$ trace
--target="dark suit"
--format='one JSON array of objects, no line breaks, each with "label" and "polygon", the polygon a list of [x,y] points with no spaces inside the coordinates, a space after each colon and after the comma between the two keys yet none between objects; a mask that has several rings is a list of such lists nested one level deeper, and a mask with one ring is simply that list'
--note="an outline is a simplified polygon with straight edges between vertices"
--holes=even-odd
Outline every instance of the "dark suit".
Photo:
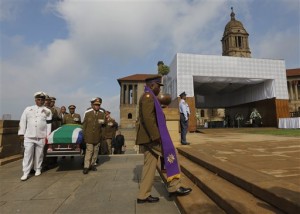
[{"label": "dark suit", "polygon": [[114,140],[113,139],[114,154],[122,154],[122,146],[124,146],[125,140],[123,135],[122,134],[118,134],[118,136],[117,134]]}]

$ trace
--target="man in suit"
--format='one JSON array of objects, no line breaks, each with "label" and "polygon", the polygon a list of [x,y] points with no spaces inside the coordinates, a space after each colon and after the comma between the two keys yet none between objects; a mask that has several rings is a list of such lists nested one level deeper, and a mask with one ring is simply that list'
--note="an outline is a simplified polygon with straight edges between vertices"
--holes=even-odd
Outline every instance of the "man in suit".
[{"label": "man in suit", "polygon": [[159,77],[146,79],[145,93],[141,97],[139,101],[139,115],[137,125],[137,135],[136,142],[144,153],[144,164],[142,172],[140,187],[137,200],[137,203],[143,203],[150,202],[148,203],[158,202],[160,198],[151,196],[151,191],[153,184],[158,158],[167,155],[165,163],[167,174],[168,188],[169,194],[182,195],[189,194],[192,190],[189,188],[185,188],[181,186],[179,163],[176,156],[176,151],[167,129],[164,115],[158,100],[156,96],[160,93],[161,78]]},{"label": "man in suit", "polygon": [[81,124],[81,116],[79,114],[75,113],[76,106],[75,105],[71,105],[67,108],[69,109],[69,114],[67,114],[65,115],[63,120],[63,124]]},{"label": "man in suit", "polygon": [[101,103],[98,101],[94,101],[92,104],[92,108],[93,110],[86,112],[85,115],[83,123],[83,130],[84,140],[86,144],[86,149],[84,161],[84,165],[83,174],[88,174],[89,170],[90,169],[94,171],[98,170],[97,169],[95,164],[98,156],[99,149],[100,143],[103,133],[102,134],[103,127],[106,123],[106,120],[105,115],[103,112],[99,111]]},{"label": "man in suit", "polygon": [[117,135],[116,135],[114,140],[113,141],[114,154],[124,154],[123,150],[122,152],[122,147],[125,146],[126,148],[124,135],[122,135],[120,129],[118,132],[117,130]]},{"label": "man in suit", "polygon": [[61,123],[62,126],[64,124],[63,120],[64,121],[65,114],[66,115],[69,113],[67,112],[66,111],[66,107],[65,106],[61,106],[59,116]]}]

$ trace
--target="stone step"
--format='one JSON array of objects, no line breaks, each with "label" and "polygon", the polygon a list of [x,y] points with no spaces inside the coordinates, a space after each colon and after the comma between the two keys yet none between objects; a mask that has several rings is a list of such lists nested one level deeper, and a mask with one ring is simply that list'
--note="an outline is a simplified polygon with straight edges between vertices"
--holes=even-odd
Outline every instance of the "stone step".
[{"label": "stone step", "polygon": [[[196,183],[197,183],[210,191],[214,187],[208,188],[209,184],[204,184],[201,180],[201,173],[204,173],[203,169],[198,169],[201,167],[205,168],[217,176],[219,181],[222,178],[235,185],[247,192],[286,213],[300,213],[300,198],[298,194],[300,187],[294,184],[281,181],[279,182],[274,180],[272,176],[235,164],[228,162],[223,162],[204,153],[198,150],[186,147],[179,147],[178,151],[184,162],[182,166],[182,171],[186,173],[194,179]],[[198,170],[195,173],[193,167]],[[240,203],[240,199],[234,202]],[[195,164],[190,168],[191,163]],[[211,179],[218,179],[211,176]],[[259,202],[262,206],[264,203]],[[227,195],[226,192],[222,193]]]},{"label": "stone step", "polygon": [[179,155],[180,163],[182,172],[188,177],[220,207],[227,213],[265,213],[263,214],[272,213],[281,213],[280,211],[267,203],[257,198],[248,192],[228,181],[195,163],[181,155]]},{"label": "stone step", "polygon": [[[225,214],[225,211],[224,211],[214,202],[199,188],[187,177],[183,174],[182,173],[181,183],[182,181],[182,186],[192,188],[192,192],[188,195],[184,196],[179,196],[177,197],[173,196],[178,207],[181,213],[186,214],[198,214],[202,213],[209,214]],[[167,183],[166,178],[166,172],[161,172],[158,168],[158,171],[161,177],[165,183]]]}]

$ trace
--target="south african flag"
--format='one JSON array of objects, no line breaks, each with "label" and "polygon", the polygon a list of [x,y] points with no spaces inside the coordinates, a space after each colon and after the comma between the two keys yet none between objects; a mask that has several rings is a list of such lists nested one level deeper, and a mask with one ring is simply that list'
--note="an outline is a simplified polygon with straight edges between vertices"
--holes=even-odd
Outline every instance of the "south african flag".
[{"label": "south african flag", "polygon": [[83,139],[82,127],[81,125],[73,124],[66,124],[53,131],[47,138],[48,144],[60,144],[67,143],[65,144],[74,143],[82,143]]}]

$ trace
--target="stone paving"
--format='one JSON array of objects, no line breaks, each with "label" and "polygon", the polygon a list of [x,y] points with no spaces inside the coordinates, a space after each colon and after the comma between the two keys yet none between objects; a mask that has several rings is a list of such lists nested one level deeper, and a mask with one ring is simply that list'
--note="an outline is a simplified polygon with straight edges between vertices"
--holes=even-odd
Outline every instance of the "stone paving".
[{"label": "stone paving", "polygon": [[[59,166],[50,170],[37,177],[33,176],[24,182],[20,181],[22,173],[20,160],[0,166],[0,213],[32,213],[98,213],[169,213],[175,214],[180,212],[173,200],[169,198],[165,187],[160,177],[156,174],[152,195],[160,197],[160,202],[153,204],[136,204],[136,199],[144,156],[132,154],[128,154],[116,156],[101,156],[97,172],[91,172],[87,175],[82,174],[82,157],[59,159]],[[236,129],[206,129],[198,133],[188,133],[187,138],[191,145],[185,146],[204,152],[210,156],[223,162],[237,164],[249,169],[272,176],[277,182],[288,183],[294,187],[293,191],[300,195],[300,139],[296,137],[288,137],[241,133]]]},{"label": "stone paving", "polygon": [[254,169],[258,171],[272,176],[276,178],[286,179],[290,182],[300,186],[300,141],[299,137],[292,137],[257,134],[252,134],[242,133],[235,129],[207,129],[202,131],[202,133],[188,133],[187,140],[192,143],[191,146],[196,149],[224,162],[230,162],[249,168]]},{"label": "stone paving", "polygon": [[150,213],[165,213],[173,214],[180,213],[174,201],[168,197],[168,193],[158,173],[155,178],[154,188],[152,190],[153,195],[160,197],[160,202],[153,204],[137,204],[136,199],[143,161],[143,155],[132,155],[128,155],[100,156],[100,163],[96,172],[92,171],[87,175],[83,175],[81,165],[82,161],[82,157],[59,159],[59,166],[55,168],[42,173],[41,176],[35,177],[34,174],[26,181],[22,182],[20,178],[22,174],[21,169],[21,161],[16,161],[0,167],[0,214],[13,213],[29,213],[33,214],[48,213],[119,213],[126,213],[130,214],[135,213],[139,214]]}]

